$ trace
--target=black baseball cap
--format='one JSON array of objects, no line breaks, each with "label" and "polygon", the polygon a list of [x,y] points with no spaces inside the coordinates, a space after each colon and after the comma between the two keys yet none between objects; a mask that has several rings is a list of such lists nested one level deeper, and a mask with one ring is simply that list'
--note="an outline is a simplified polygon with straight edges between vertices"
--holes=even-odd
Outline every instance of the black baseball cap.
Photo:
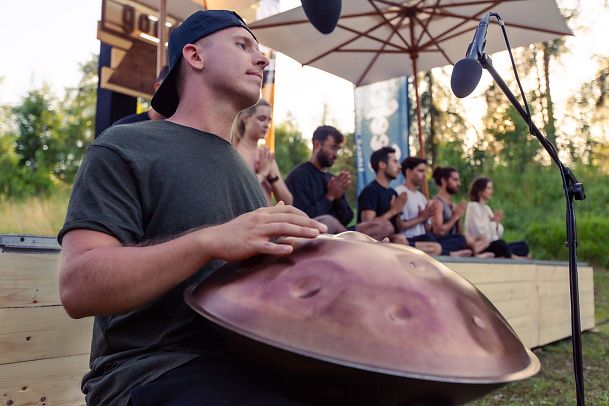
[{"label": "black baseball cap", "polygon": [[179,101],[177,90],[176,78],[179,70],[179,62],[182,56],[182,50],[185,45],[193,43],[202,38],[224,29],[232,27],[241,27],[245,29],[257,40],[255,36],[247,26],[241,17],[235,12],[227,10],[200,10],[191,15],[172,32],[169,39],[168,48],[168,62],[169,72],[153,97],[151,102],[153,109],[166,117],[172,116],[176,111]]}]

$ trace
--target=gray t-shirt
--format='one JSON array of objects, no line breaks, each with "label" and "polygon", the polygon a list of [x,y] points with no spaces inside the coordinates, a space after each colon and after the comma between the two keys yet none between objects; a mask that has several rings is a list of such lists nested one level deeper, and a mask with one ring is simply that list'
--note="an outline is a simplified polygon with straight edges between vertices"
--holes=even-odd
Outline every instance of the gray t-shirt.
[{"label": "gray t-shirt", "polygon": [[[58,236],[59,243],[68,231],[78,229],[96,230],[113,236],[126,245],[152,243],[173,238],[193,228],[224,223],[242,214],[266,205],[266,200],[257,180],[230,143],[214,135],[165,121],[149,121],[111,127],[95,140],[84,159],[75,182],[64,226]],[[91,354],[91,371],[84,377],[82,388],[89,404],[127,404],[131,388],[155,379],[162,374],[207,352],[225,351],[224,344],[207,321],[189,308],[182,298],[184,288],[203,279],[221,265],[222,261],[212,261],[192,276],[153,302],[127,313],[95,317]]]}]

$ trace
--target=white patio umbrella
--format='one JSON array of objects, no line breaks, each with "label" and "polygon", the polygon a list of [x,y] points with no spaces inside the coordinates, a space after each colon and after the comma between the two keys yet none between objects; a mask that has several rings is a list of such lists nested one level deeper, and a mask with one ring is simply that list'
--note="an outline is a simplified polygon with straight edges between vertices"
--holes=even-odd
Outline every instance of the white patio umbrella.
[{"label": "white patio umbrella", "polygon": [[[549,40],[571,33],[554,0],[417,0],[401,1],[379,0],[347,0],[342,2],[341,17],[334,32],[328,35],[321,34],[311,25],[300,7],[257,21],[250,25],[260,42],[266,46],[288,55],[302,64],[312,66],[346,79],[358,86],[406,75],[413,75],[414,80],[420,158],[424,156],[424,140],[422,134],[417,77],[414,73],[454,63],[463,57],[481,17],[490,11],[498,12],[505,22],[511,45],[517,47]],[[497,52],[506,48],[497,24],[492,24],[487,35],[486,53]]]}]

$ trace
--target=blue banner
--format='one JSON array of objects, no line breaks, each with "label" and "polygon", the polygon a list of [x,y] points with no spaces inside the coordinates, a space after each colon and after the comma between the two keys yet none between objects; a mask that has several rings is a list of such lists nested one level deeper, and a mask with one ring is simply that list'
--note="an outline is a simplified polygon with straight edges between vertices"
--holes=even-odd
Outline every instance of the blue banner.
[{"label": "blue banner", "polygon": [[[358,196],[368,183],[375,179],[375,174],[370,165],[370,157],[371,153],[385,146],[390,146],[397,150],[396,155],[399,161],[409,155],[408,132],[409,128],[408,113],[409,109],[408,96],[408,85],[406,76],[360,87],[355,89],[355,128],[357,191]],[[392,182],[391,186],[395,187],[403,182],[402,176]]]}]

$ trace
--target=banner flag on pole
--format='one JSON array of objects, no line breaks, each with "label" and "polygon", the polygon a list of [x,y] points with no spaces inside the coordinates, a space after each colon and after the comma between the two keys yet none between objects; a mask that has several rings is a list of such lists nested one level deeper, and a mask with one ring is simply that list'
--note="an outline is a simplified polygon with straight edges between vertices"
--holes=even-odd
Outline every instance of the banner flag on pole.
[{"label": "banner flag on pole", "polygon": [[[385,146],[390,146],[396,149],[396,157],[400,160],[409,155],[409,148],[408,85],[406,76],[400,78],[379,82],[364,86],[355,89],[355,132],[357,191],[358,196],[368,183],[375,179],[375,174],[370,165],[370,157],[371,153]],[[392,182],[392,187],[398,186],[403,180],[401,176]]]}]

